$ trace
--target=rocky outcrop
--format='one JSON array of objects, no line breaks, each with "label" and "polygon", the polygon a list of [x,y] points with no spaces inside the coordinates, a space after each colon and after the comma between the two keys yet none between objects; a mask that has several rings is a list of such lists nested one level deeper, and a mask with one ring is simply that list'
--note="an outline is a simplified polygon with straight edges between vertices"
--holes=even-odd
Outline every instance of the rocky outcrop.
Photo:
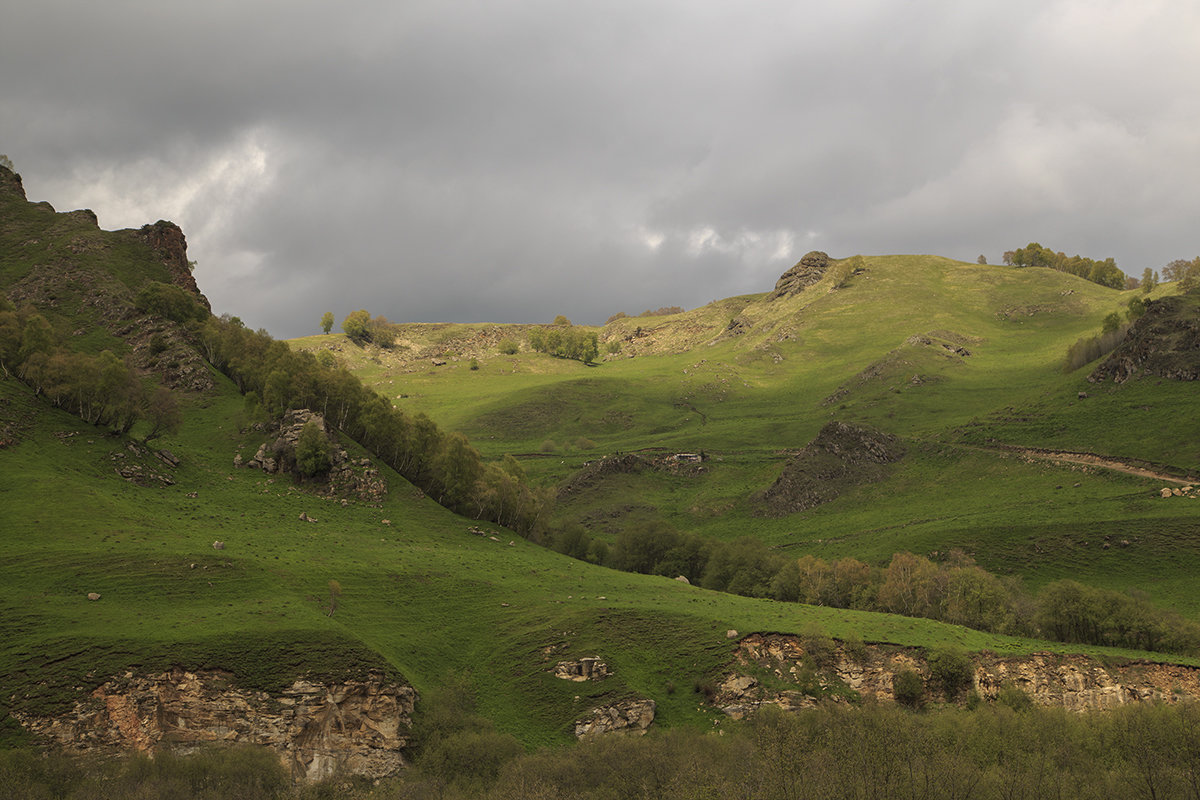
[{"label": "rocky outcrop", "polygon": [[0,165],[0,192],[12,194],[18,196],[22,201],[27,199],[23,186],[22,180],[20,175],[3,165]]},{"label": "rocky outcrop", "polygon": [[816,437],[789,461],[773,485],[758,496],[763,514],[779,516],[808,509],[833,500],[848,488],[880,480],[885,476],[887,465],[899,461],[907,450],[896,437],[868,426],[855,425],[834,421],[825,425]]},{"label": "rocky outcrop", "polygon": [[578,739],[589,738],[605,734],[616,733],[641,736],[645,733],[654,720],[656,708],[655,701],[647,699],[630,699],[592,710],[589,716],[575,723],[575,734]]},{"label": "rocky outcrop", "polygon": [[797,294],[820,281],[825,274],[830,262],[829,256],[821,251],[811,251],[802,257],[799,262],[782,275],[778,280],[774,289],[768,297],[768,301],[778,299]]},{"label": "rocky outcrop", "polygon": [[[814,706],[819,699],[868,699],[885,702],[895,701],[893,678],[903,671],[914,671],[925,680],[927,699],[964,703],[965,694],[947,698],[934,683],[924,652],[918,649],[861,644],[852,648],[836,643],[829,652],[807,652],[803,641],[795,636],[753,634],[740,641],[735,656],[735,669],[726,676],[715,692],[711,701],[732,717],[741,718],[768,703],[788,710]],[[1084,655],[1040,653],[1023,656],[1003,657],[986,652],[972,655],[970,687],[982,701],[995,701],[1007,688],[1021,691],[1033,704],[1076,711],[1109,709],[1133,702],[1200,700],[1200,668],[1138,661],[1113,666]]]},{"label": "rocky outcrop", "polygon": [[136,231],[136,235],[150,247],[161,259],[170,272],[172,282],[194,295],[207,311],[212,311],[208,300],[200,291],[189,266],[186,250],[186,239],[181,229],[170,221],[160,220],[152,225],[148,224]]},{"label": "rocky outcrop", "polygon": [[296,446],[301,432],[307,423],[313,422],[325,436],[328,444],[331,465],[326,481],[320,488],[320,493],[333,497],[358,500],[377,504],[387,497],[387,484],[377,467],[368,458],[352,459],[330,434],[321,415],[307,409],[298,409],[286,412],[273,439],[263,443],[249,460],[243,461],[240,455],[234,457],[234,465],[260,469],[268,473],[286,473],[292,471]]},{"label": "rocky outcrop", "polygon": [[598,657],[586,657],[573,661],[561,661],[554,667],[554,674],[556,678],[578,682],[604,679],[612,674],[607,665]]},{"label": "rocky outcrop", "polygon": [[1146,311],[1130,328],[1120,345],[1089,375],[1088,380],[1093,383],[1111,380],[1119,384],[1138,376],[1154,376],[1172,380],[1191,381],[1200,380],[1200,294],[1194,291],[1188,294],[1168,297],[1146,303]]},{"label": "rocky outcrop", "polygon": [[139,751],[149,753],[167,750],[185,753],[213,743],[239,743],[270,747],[297,782],[317,781],[338,772],[375,778],[393,774],[402,769],[416,695],[413,689],[372,674],[366,680],[316,684],[300,678],[278,696],[238,688],[229,674],[217,671],[191,672],[178,669],[163,674],[136,676],[132,673],[107,681],[66,715],[54,718],[19,717],[32,733],[71,752]]}]

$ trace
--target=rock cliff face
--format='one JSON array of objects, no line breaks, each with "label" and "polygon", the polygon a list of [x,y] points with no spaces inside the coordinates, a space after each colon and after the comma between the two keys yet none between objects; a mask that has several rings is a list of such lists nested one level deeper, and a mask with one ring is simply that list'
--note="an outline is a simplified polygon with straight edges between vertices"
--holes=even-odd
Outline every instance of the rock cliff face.
[{"label": "rock cliff face", "polygon": [[887,465],[900,460],[905,454],[905,447],[896,437],[873,428],[834,421],[825,425],[816,437],[789,461],[774,484],[758,496],[764,514],[779,516],[808,509],[835,499],[847,488],[880,480],[884,477]]},{"label": "rock cliff face", "polygon": [[[751,634],[738,643],[736,666],[719,687],[712,701],[733,718],[741,718],[767,703],[790,709],[814,706],[819,697],[857,697],[889,702],[894,701],[893,678],[903,670],[913,670],[925,679],[927,700],[960,701],[964,698],[947,698],[931,686],[929,666],[922,652],[914,649],[865,645],[850,649],[838,644],[832,654],[820,653],[826,667],[816,667],[813,653],[807,653],[801,640],[794,636]],[[996,700],[1004,687],[1020,689],[1035,705],[1061,707],[1074,711],[1103,710],[1134,702],[1200,700],[1200,668],[1140,661],[1108,666],[1088,656],[1042,653],[1008,658],[986,653],[972,656],[972,688],[985,701]]]},{"label": "rock cliff face", "polygon": [[169,269],[173,283],[192,293],[207,310],[211,311],[211,307],[206,297],[201,293],[189,267],[186,251],[186,239],[181,229],[170,221],[160,220],[152,225],[146,225],[136,231],[137,237],[144,241],[154,252],[160,256],[164,265]]},{"label": "rock cliff face", "polygon": [[1156,376],[1172,380],[1193,381],[1200,379],[1200,294],[1194,291],[1187,294],[1168,297],[1147,303],[1145,314],[1132,325],[1124,341],[1089,375],[1088,380],[1094,383],[1110,380],[1119,383],[1140,376]]},{"label": "rock cliff face", "polygon": [[236,688],[229,673],[175,671],[149,676],[126,675],[103,684],[69,714],[58,718],[21,718],[21,722],[39,737],[56,743],[68,751],[138,751],[152,753],[166,749],[185,753],[205,744],[217,742],[252,744],[272,748],[297,782],[320,780],[338,771],[375,778],[393,774],[402,769],[416,691],[373,674],[365,680],[322,685],[298,679],[278,696]]},{"label": "rock cliff face", "polygon": [[774,300],[799,293],[809,286],[816,284],[824,275],[828,267],[830,260],[828,255],[821,251],[812,251],[803,256],[800,261],[780,277],[774,289],[767,299]]}]

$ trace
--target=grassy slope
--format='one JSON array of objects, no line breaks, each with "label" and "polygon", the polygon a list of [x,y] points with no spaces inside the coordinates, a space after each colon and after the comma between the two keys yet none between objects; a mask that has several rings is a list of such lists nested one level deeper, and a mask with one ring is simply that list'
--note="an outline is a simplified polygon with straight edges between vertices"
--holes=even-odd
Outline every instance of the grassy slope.
[{"label": "grassy slope", "polygon": [[[258,446],[252,435],[239,433],[240,400],[229,387],[190,413],[184,430],[161,443],[183,458],[172,487],[138,488],[113,475],[111,457],[129,444],[36,402],[12,380],[0,382],[5,413],[33,420],[16,445],[0,452],[0,506],[6,510],[0,576],[8,590],[2,600],[0,671],[18,706],[41,712],[60,711],[68,700],[125,668],[158,669],[174,664],[232,668],[244,683],[274,688],[305,671],[332,675],[374,667],[398,671],[423,690],[461,671],[477,685],[483,711],[530,744],[568,741],[572,721],[595,702],[632,692],[655,698],[664,725],[703,721],[690,687],[722,669],[730,658],[725,629],[799,631],[817,627],[833,635],[910,644],[956,641],[969,648],[1021,653],[1044,645],[886,615],[842,612],[721,595],[659,578],[618,573],[564,558],[501,532],[501,543],[464,532],[469,522],[445,512],[391,473],[392,496],[382,509],[317,500],[285,482],[231,467],[232,455]],[[617,673],[603,683],[578,685],[555,680],[547,672],[557,660],[599,653]],[[340,608],[332,618],[325,614],[330,579],[342,585]],[[100,602],[86,601],[89,591],[102,593]],[[226,541],[226,550],[212,550],[214,539]],[[302,510],[321,521],[299,522]]]},{"label": "grassy slope", "polygon": [[[747,296],[668,318],[623,319],[599,331],[603,341],[642,325],[667,342],[660,352],[616,357],[594,368],[524,352],[515,356],[476,352],[480,368],[472,372],[464,361],[389,370],[387,355],[343,347],[338,355],[405,408],[424,411],[447,427],[464,430],[485,454],[526,453],[526,466],[541,482],[557,482],[596,454],[649,448],[714,454],[703,477],[644,475],[615,479],[559,510],[563,518],[604,520],[595,530],[612,532],[626,513],[661,515],[687,530],[729,538],[751,533],[792,552],[883,560],[898,549],[924,553],[962,545],[991,570],[1022,576],[1034,585],[1068,575],[1113,588],[1140,588],[1187,613],[1200,614],[1200,601],[1190,589],[1200,547],[1193,504],[1158,501],[1155,481],[1025,460],[990,448],[994,442],[1075,450],[1153,461],[1183,470],[1200,470],[1200,424],[1193,387],[1164,381],[1097,386],[1086,383],[1086,369],[1065,376],[1060,367],[1068,344],[1097,330],[1103,317],[1135,297],[1050,270],[980,266],[920,255],[868,258],[868,271],[835,292],[822,283],[799,296],[768,304],[762,295]],[[831,418],[869,423],[907,438],[912,453],[885,484],[856,489],[825,507],[779,519],[759,518],[748,498],[774,480],[788,452],[802,446]],[[739,338],[718,336],[732,315],[752,321],[753,327]],[[340,337],[309,337],[296,346],[325,347]],[[410,347],[421,343],[421,326],[407,326]],[[964,346],[970,356],[954,356],[941,343]],[[910,336],[931,334],[932,345],[912,344]]]}]

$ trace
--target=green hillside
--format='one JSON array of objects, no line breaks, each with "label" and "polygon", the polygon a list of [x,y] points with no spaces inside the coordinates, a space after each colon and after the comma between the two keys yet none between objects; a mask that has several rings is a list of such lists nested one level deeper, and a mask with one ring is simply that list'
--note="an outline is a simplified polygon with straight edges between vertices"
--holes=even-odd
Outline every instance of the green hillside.
[{"label": "green hillside", "polygon": [[[624,349],[595,367],[529,352],[506,355],[480,344],[527,337],[529,326],[398,326],[400,344],[392,350],[356,347],[338,335],[307,337],[291,344],[309,350],[327,349],[401,408],[423,411],[448,428],[463,430],[485,454],[520,453],[528,471],[549,486],[566,480],[590,459],[620,451],[705,452],[704,472],[616,476],[558,504],[557,520],[581,522],[599,537],[611,537],[625,520],[663,519],[684,530],[727,540],[750,534],[790,553],[884,561],[900,549],[924,554],[961,547],[994,573],[1022,576],[1033,587],[1067,576],[1118,590],[1140,588],[1162,602],[1196,614],[1200,605],[1190,587],[1196,538],[1194,504],[1160,501],[1161,481],[1093,467],[1029,458],[1007,448],[1050,448],[1148,462],[1161,472],[1184,476],[1200,474],[1194,385],[1174,380],[1088,383],[1089,368],[1063,373],[1065,350],[1078,339],[1098,331],[1104,316],[1123,309],[1139,291],[1116,291],[1052,269],[975,265],[918,255],[865,258],[865,267],[835,291],[826,280],[793,297],[745,296],[668,317],[623,318],[597,330],[601,342],[621,341]],[[778,518],[763,517],[753,498],[777,477],[785,461],[832,419],[874,426],[910,442],[909,454],[884,482],[852,488],[830,504]],[[1129,548],[1102,549],[1107,537],[1135,542]],[[747,324],[738,336],[727,331],[731,317]],[[1174,290],[1160,285],[1151,298]],[[640,327],[645,337],[627,340]]]},{"label": "green hillside", "polygon": [[[319,375],[285,375],[287,347],[258,340],[265,385],[242,394],[249,361],[225,364],[216,339],[242,328],[210,318],[168,222],[136,231],[101,232],[91,215],[27,203],[11,173],[0,168],[0,295],[0,397],[0,609],[1,743],[7,747],[33,743],[16,719],[64,714],[112,676],[182,668],[226,670],[243,687],[276,693],[298,677],[338,679],[375,670],[411,683],[424,698],[446,687],[469,686],[481,716],[526,747],[566,745],[586,708],[631,698],[653,698],[658,728],[712,729],[724,716],[704,698],[729,670],[740,634],[769,632],[1007,655],[1049,650],[1197,664],[1194,658],[1008,636],[912,617],[745,596],[603,565],[631,530],[669,531],[783,560],[856,558],[876,569],[904,550],[944,563],[953,549],[1029,592],[1064,577],[1123,592],[1200,620],[1191,577],[1200,566],[1199,503],[1188,497],[1161,497],[1164,479],[1133,473],[1131,467],[1181,480],[1200,473],[1195,383],[1152,378],[1093,384],[1086,369],[1063,373],[1066,348],[1136,296],[1046,269],[981,266],[928,256],[869,257],[791,296],[745,295],[668,316],[621,317],[594,330],[603,356],[592,365],[530,351],[531,325],[396,325],[393,347],[363,346],[335,333],[291,341],[292,351],[331,352],[334,362]],[[514,455],[536,494],[559,498],[528,536],[447,510],[421,480],[447,453],[420,453],[408,480],[344,429],[333,436],[356,464],[370,463],[389,487],[384,498],[338,497],[319,480],[240,467],[271,447],[275,423],[304,396],[337,405],[302,379],[354,382],[346,368],[411,420],[424,413],[444,431],[466,434],[485,466]],[[867,481],[830,481],[834,500],[773,516],[759,497],[831,420],[894,435],[905,455]],[[88,424],[67,409],[86,407],[85,390],[52,386],[50,365],[71,363],[72,353],[122,366],[133,409],[122,424]],[[614,670],[605,682],[568,683],[552,677],[553,662],[597,654]],[[617,453],[643,456],[652,468],[603,472],[588,464]],[[159,426],[147,406],[168,387],[182,424]],[[556,551],[569,536],[587,536],[597,546],[577,559]],[[390,417],[375,408],[356,423],[366,441]],[[1071,462],[1029,448],[1090,454],[1092,463]],[[48,320],[43,342],[33,342],[37,318]]]}]

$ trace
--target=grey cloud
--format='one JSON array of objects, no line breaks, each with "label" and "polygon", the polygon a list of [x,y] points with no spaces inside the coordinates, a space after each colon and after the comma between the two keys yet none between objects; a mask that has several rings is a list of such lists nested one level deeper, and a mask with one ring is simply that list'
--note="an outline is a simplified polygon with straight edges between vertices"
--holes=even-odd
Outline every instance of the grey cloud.
[{"label": "grey cloud", "polygon": [[134,0],[95,5],[50,0],[10,10],[0,31],[0,74],[22,77],[0,83],[0,146],[23,172],[30,195],[64,207],[93,207],[107,227],[132,226],[167,216],[185,228],[202,287],[217,307],[284,337],[314,331],[321,312],[367,309],[398,320],[537,321],[562,313],[583,322],[662,305],[695,306],[729,294],[763,291],[808,248],[849,253],[926,252],[971,259],[1037,240],[1061,250],[1115,258],[1132,273],[1199,250],[1192,230],[1200,208],[1189,177],[1200,167],[1198,13],[1187,2],[885,2],[798,3],[622,2],[399,3],[229,2],[177,5]]}]

